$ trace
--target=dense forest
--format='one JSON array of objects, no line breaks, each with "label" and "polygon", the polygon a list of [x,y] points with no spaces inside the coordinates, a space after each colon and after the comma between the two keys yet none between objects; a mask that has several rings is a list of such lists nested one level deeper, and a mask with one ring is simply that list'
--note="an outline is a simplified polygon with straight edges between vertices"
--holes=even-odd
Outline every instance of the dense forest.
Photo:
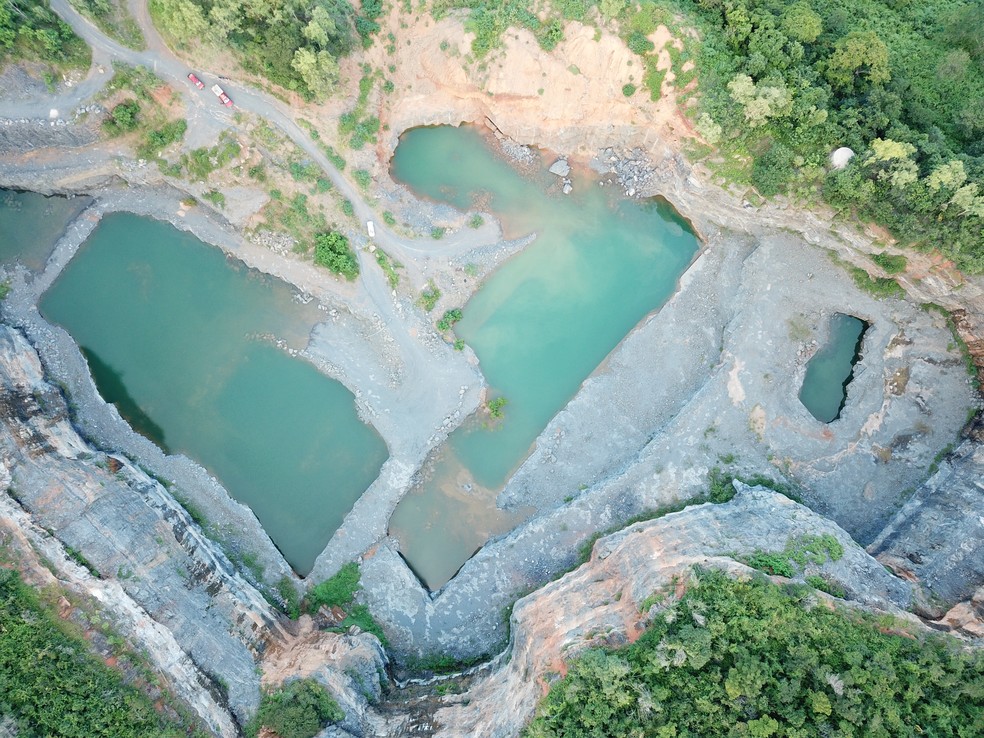
[{"label": "dense forest", "polygon": [[236,50],[245,68],[311,100],[322,100],[333,93],[338,82],[338,59],[349,53],[360,43],[367,44],[379,28],[377,20],[382,12],[382,0],[364,0],[358,13],[348,0],[270,0],[266,2],[248,2],[244,0],[151,0],[150,6],[158,25],[168,36],[182,43],[200,39]]},{"label": "dense forest", "polygon": [[[903,242],[938,247],[967,271],[984,272],[984,68],[984,10],[979,3],[954,0],[821,0],[789,2],[778,0],[687,0],[705,35],[699,58],[702,115],[697,121],[706,138],[755,157],[750,180],[764,194],[802,190],[819,181],[826,199],[835,206],[852,209],[887,226]],[[841,145],[857,152],[846,170],[825,174],[827,155]]]},{"label": "dense forest", "polygon": [[0,0],[0,67],[8,59],[20,59],[45,62],[59,68],[88,67],[91,58],[88,46],[59,18],[51,10],[48,0]]},{"label": "dense forest", "polygon": [[833,610],[816,604],[816,595],[805,585],[781,588],[762,576],[741,583],[718,572],[697,570],[680,602],[666,601],[643,636],[633,645],[615,650],[590,650],[569,664],[568,675],[554,685],[525,734],[527,738],[579,738],[626,737],[681,738],[692,736],[811,738],[815,736],[889,738],[919,736],[971,738],[984,735],[984,657],[951,638],[915,636],[898,623],[843,609]]},{"label": "dense forest", "polygon": [[[697,127],[705,140],[748,166],[727,168],[728,178],[746,178],[766,197],[785,192],[808,199],[821,193],[829,203],[886,225],[902,242],[939,249],[969,272],[984,272],[984,10],[977,0],[626,0],[556,0],[551,16],[535,12],[528,0],[433,0],[432,9],[438,17],[456,9],[466,11],[466,27],[476,34],[471,50],[480,58],[498,45],[507,27],[527,27],[548,51],[563,38],[563,19],[602,23],[614,28],[643,60],[643,86],[657,97],[664,76],[655,69],[654,45],[648,38],[658,23],[698,30],[699,41],[684,37],[687,47],[682,54],[670,48],[680,88],[690,79],[682,64],[689,58],[697,63],[698,90]],[[846,169],[828,174],[828,155],[843,145],[857,153]],[[636,94],[636,85],[626,85],[625,95]]]}]

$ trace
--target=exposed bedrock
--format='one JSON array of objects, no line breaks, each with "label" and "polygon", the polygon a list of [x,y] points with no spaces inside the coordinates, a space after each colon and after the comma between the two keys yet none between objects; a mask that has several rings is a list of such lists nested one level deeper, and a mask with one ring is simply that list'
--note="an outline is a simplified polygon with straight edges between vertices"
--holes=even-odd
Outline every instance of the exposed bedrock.
[{"label": "exposed bedrock", "polygon": [[868,548],[870,553],[900,576],[913,582],[915,612],[930,619],[945,618],[945,625],[984,637],[984,419],[979,419],[965,439],[949,457],[941,462],[939,470],[923,484]]},{"label": "exposed bedrock", "polygon": [[910,602],[909,584],[890,575],[840,527],[783,496],[764,489],[741,486],[733,501],[719,505],[707,504],[689,508],[656,521],[640,523],[597,541],[589,563],[517,602],[511,618],[513,636],[506,664],[476,682],[466,693],[445,699],[449,706],[435,713],[438,736],[504,737],[518,735],[550,681],[550,673],[564,673],[563,663],[590,646],[623,644],[635,640],[647,624],[639,606],[651,594],[673,584],[676,576],[685,578],[692,566],[719,567],[738,575],[750,571],[734,559],[756,550],[778,551],[798,536],[831,534],[845,547],[843,558],[825,563],[817,569],[846,588],[847,598],[859,604],[897,613]]},{"label": "exposed bedrock", "polygon": [[[707,229],[707,247],[683,277],[674,297],[626,338],[541,435],[532,454],[500,496],[507,505],[534,505],[539,511],[516,530],[486,545],[433,598],[420,588],[388,540],[366,556],[363,568],[367,599],[400,644],[410,644],[409,651],[450,653],[464,658],[496,650],[507,636],[501,613],[517,595],[541,585],[576,562],[578,548],[595,532],[613,528],[641,513],[697,497],[706,490],[708,470],[717,464],[750,475],[764,472],[799,483],[805,504],[834,520],[864,543],[871,540],[918,486],[936,453],[955,438],[977,398],[944,321],[907,301],[875,299],[860,290],[818,250],[787,232],[759,238]],[[828,425],[814,419],[798,399],[807,360],[826,340],[830,316],[839,311],[859,316],[870,324],[841,418]]]},{"label": "exposed bedrock", "polygon": [[[134,644],[144,648],[164,674],[171,674],[172,686],[218,735],[236,735],[235,721],[244,722],[255,710],[260,696],[261,663],[281,664],[295,647],[299,637],[253,586],[241,577],[217,545],[209,539],[165,487],[123,457],[104,453],[90,446],[74,429],[63,393],[47,381],[38,354],[20,332],[0,323],[0,480],[10,497],[3,495],[2,512],[54,563],[72,552],[92,569],[91,574],[69,562],[61,576],[103,606]],[[304,670],[279,669],[281,680],[303,672],[325,682],[350,713],[345,726],[358,735],[363,733],[367,690],[376,689],[384,657],[375,636],[319,633]]]}]

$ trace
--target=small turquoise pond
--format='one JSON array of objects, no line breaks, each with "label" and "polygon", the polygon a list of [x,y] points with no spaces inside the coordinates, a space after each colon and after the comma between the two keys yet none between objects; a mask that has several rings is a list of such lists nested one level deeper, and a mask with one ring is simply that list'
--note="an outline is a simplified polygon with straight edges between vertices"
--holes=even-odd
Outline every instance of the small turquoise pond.
[{"label": "small turquoise pond", "polygon": [[496,270],[464,308],[464,317],[454,330],[477,354],[492,397],[505,397],[504,420],[493,423],[483,412],[460,427],[428,465],[425,481],[403,499],[391,519],[390,532],[400,539],[402,552],[429,589],[439,588],[488,537],[512,528],[523,515],[497,511],[493,499],[529,452],[537,436],[625,335],[673,294],[677,280],[698,251],[698,240],[688,226],[665,202],[624,200],[617,188],[601,187],[589,172],[573,171],[574,192],[566,197],[559,192],[559,179],[543,169],[528,179],[494,154],[483,137],[471,128],[436,127],[411,130],[401,138],[392,163],[393,175],[420,196],[450,204],[464,211],[475,206],[495,214],[511,237],[536,232],[537,238],[528,248]]},{"label": "small turquoise pond", "polygon": [[863,336],[868,324],[853,316],[837,313],[831,318],[829,340],[808,362],[799,398],[812,415],[821,422],[830,423],[838,418],[846,401],[848,385],[853,377],[854,365],[859,361]]},{"label": "small turquoise pond", "polygon": [[252,270],[168,224],[128,214],[107,215],[45,295],[40,307],[46,318],[66,328],[81,347],[103,398],[114,403],[132,426],[169,452],[186,454],[208,468],[234,497],[249,506],[292,567],[305,576],[356,500],[376,478],[388,452],[379,435],[357,417],[353,396],[344,386],[274,344],[276,340],[301,349],[319,315],[315,305],[302,305],[289,285]]}]

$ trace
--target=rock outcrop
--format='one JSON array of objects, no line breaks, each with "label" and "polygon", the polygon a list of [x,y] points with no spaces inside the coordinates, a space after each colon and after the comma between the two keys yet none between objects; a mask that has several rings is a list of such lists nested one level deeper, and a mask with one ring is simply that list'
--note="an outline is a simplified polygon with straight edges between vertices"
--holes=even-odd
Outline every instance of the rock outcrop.
[{"label": "rock outcrop", "polygon": [[951,608],[958,607],[950,616],[948,625],[984,634],[984,585],[984,419],[979,419],[969,435],[940,466],[939,470],[923,484],[868,548],[870,553],[900,576],[914,583],[914,610],[921,616],[932,619],[942,618]]},{"label": "rock outcrop", "polygon": [[465,693],[448,699],[449,705],[435,713],[439,736],[502,737],[518,735],[551,682],[551,675],[565,673],[565,662],[591,646],[612,646],[631,642],[641,634],[647,622],[639,607],[654,592],[674,589],[688,577],[693,566],[718,567],[740,576],[751,571],[734,559],[757,550],[777,551],[801,535],[833,534],[844,547],[843,558],[822,565],[823,574],[843,585],[849,599],[861,605],[900,614],[910,601],[909,584],[893,577],[836,525],[783,496],[762,488],[750,488],[739,484],[739,493],[729,504],[696,506],[652,522],[639,523],[596,542],[590,562],[516,603],[511,620],[513,637],[507,665],[479,680]]}]

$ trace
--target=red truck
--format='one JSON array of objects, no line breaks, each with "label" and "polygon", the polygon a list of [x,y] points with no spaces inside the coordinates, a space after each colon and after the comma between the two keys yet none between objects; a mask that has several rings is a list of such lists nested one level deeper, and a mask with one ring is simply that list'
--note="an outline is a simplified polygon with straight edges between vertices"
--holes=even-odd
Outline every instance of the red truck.
[{"label": "red truck", "polygon": [[201,81],[194,73],[189,73],[187,76],[190,81],[199,89],[204,89],[205,85]]},{"label": "red truck", "polygon": [[218,84],[212,86],[211,91],[218,97],[220,101],[228,107],[233,107],[233,102]]}]

